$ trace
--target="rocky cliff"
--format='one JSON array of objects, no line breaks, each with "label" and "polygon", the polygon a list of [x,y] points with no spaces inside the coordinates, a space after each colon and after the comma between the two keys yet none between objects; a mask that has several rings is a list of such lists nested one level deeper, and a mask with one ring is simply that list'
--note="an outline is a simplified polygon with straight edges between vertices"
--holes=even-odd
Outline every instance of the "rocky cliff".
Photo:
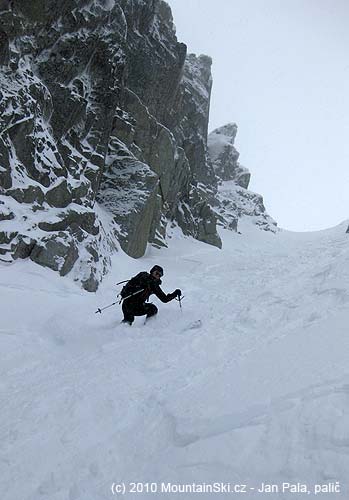
[{"label": "rocky cliff", "polygon": [[219,224],[228,229],[237,231],[238,225],[238,221],[243,217],[249,217],[256,226],[264,230],[275,232],[277,231],[277,224],[267,213],[264,204],[262,196],[258,194],[248,190],[250,179],[250,172],[239,163],[239,154],[234,145],[237,132],[237,125],[234,123],[230,123],[215,130],[208,135],[208,150],[213,167],[218,183],[214,201],[212,203],[215,208],[215,210]]},{"label": "rocky cliff", "polygon": [[[27,258],[57,271],[62,275],[69,273],[88,290],[95,290],[110,264],[110,256],[119,246],[132,257],[142,257],[148,243],[158,246],[166,245],[167,224],[176,224],[187,234],[213,245],[221,246],[216,224],[225,222],[221,179],[231,179],[242,191],[235,195],[246,197],[247,175],[240,167],[229,170],[227,163],[237,160],[235,153],[224,160],[212,153],[212,161],[206,148],[211,86],[211,59],[206,56],[187,55],[186,46],[177,41],[170,8],[163,0],[30,0],[0,0],[0,258],[8,262],[18,258]],[[232,208],[229,204],[228,226],[234,229]]]}]

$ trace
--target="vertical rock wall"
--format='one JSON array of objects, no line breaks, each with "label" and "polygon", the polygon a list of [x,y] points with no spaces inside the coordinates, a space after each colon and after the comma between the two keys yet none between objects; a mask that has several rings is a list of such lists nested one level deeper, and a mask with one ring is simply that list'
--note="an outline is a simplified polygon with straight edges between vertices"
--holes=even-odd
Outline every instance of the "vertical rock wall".
[{"label": "vertical rock wall", "polygon": [[119,245],[132,257],[142,257],[148,243],[158,246],[166,245],[167,224],[178,224],[186,234],[218,246],[222,245],[216,228],[217,214],[216,208],[219,183],[217,166],[210,160],[207,150],[207,134],[211,86],[211,59],[206,56],[187,55],[185,45],[177,41],[170,8],[163,0],[65,0],[61,2],[50,0],[1,0],[0,8],[0,258],[8,262],[18,258],[29,258],[64,275],[69,273],[88,290],[95,290],[110,264],[110,255]]}]

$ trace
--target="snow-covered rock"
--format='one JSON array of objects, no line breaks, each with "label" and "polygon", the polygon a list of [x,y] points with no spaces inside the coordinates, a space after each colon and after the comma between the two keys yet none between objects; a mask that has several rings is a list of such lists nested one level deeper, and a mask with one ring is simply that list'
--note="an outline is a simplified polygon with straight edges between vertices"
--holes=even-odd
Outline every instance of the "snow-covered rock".
[{"label": "snow-covered rock", "polygon": [[[0,88],[0,258],[8,262],[21,258],[27,258],[81,282],[86,289],[94,292],[110,265],[110,255],[120,247],[132,257],[142,257],[149,243],[157,247],[166,246],[167,225],[178,225],[185,234],[219,247],[221,243],[217,230],[217,218],[222,222],[222,213],[228,208],[230,218],[235,209],[221,201],[221,180],[226,178],[229,167],[216,157],[212,164],[207,151],[207,135],[212,78],[210,57],[186,54],[186,46],[177,40],[170,7],[162,0],[68,0],[64,2],[19,0],[15,2],[2,1],[0,5]],[[243,189],[248,174],[235,164],[233,177]],[[231,143],[229,158],[234,156],[234,148]],[[245,194],[251,206],[251,194]]]},{"label": "snow-covered rock", "polygon": [[[120,245],[130,256],[139,257],[144,254],[148,242],[158,246],[166,244],[166,227],[169,220],[179,224],[186,233],[213,244],[221,244],[216,229],[216,218],[209,205],[205,189],[195,189],[205,170],[208,115],[211,79],[209,58],[190,56],[186,63],[186,46],[177,41],[170,8],[163,0],[78,1],[68,0],[62,5],[55,2],[20,1],[1,3],[1,30],[0,37],[1,91],[0,144],[1,220],[7,220],[0,233],[0,252],[4,261],[28,257],[63,274],[70,272],[89,290],[95,290],[101,278],[108,268],[110,255]],[[110,223],[106,229],[99,216],[98,206],[110,215]],[[200,131],[190,129],[200,120]]]},{"label": "snow-covered rock", "polygon": [[238,162],[239,154],[234,145],[237,132],[237,125],[234,123],[229,123],[211,132],[208,137],[208,148],[214,171],[218,179],[218,190],[215,197],[216,202],[215,207],[216,213],[221,224],[226,228],[233,230],[237,230],[238,226],[238,222],[242,217],[247,216],[253,220],[254,224],[262,229],[275,232],[277,230],[276,223],[266,212],[264,205],[262,196],[248,190],[250,178],[250,172]]}]

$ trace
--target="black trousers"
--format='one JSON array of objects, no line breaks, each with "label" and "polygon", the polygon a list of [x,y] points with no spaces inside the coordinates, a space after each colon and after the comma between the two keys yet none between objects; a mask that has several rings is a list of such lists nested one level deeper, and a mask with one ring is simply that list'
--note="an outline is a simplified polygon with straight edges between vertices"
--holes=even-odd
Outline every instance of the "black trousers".
[{"label": "black trousers", "polygon": [[124,300],[122,306],[124,317],[123,321],[128,322],[132,324],[136,316],[141,316],[146,315],[147,319],[148,318],[157,314],[158,308],[154,304],[148,303],[143,303],[131,302],[127,300]]}]

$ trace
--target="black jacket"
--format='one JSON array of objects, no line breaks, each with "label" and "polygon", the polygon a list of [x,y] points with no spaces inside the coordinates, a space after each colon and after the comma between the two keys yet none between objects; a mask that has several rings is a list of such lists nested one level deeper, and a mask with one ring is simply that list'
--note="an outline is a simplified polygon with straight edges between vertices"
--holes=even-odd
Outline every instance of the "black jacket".
[{"label": "black jacket", "polygon": [[135,278],[139,279],[140,286],[142,291],[130,297],[125,299],[128,303],[137,304],[142,304],[146,302],[152,294],[155,294],[164,304],[172,300],[176,297],[176,293],[165,294],[160,286],[162,282],[158,280],[146,272],[140,272]]}]

